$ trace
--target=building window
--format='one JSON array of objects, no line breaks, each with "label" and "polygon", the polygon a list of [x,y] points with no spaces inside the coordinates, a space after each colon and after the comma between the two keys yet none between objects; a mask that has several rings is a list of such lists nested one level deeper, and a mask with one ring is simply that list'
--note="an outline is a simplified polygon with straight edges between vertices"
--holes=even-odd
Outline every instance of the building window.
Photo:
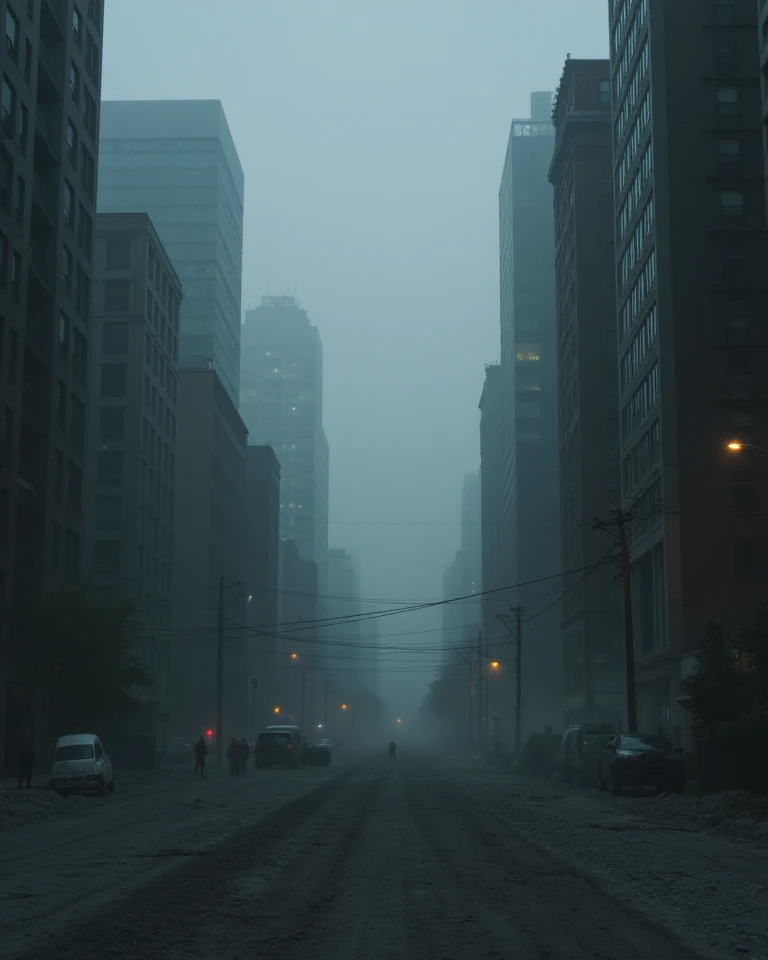
[{"label": "building window", "polygon": [[518,401],[515,408],[517,417],[523,419],[538,419],[541,415],[541,404],[536,401]]},{"label": "building window", "polygon": [[21,281],[22,265],[21,256],[18,252],[14,251],[11,257],[11,296],[18,303],[21,297]]},{"label": "building window", "polygon": [[16,97],[16,90],[4,75],[2,83],[2,89],[0,93],[0,133],[3,139],[13,139],[15,135]]},{"label": "building window", "polygon": [[65,223],[69,228],[74,228],[75,220],[75,197],[74,190],[66,179],[64,185],[62,210]]},{"label": "building window", "polygon": [[740,142],[738,139],[728,138],[719,140],[719,169],[721,174],[727,175],[731,175],[739,170],[741,165],[741,157]]},{"label": "building window", "polygon": [[74,331],[74,343],[73,360],[72,365],[75,378],[85,386],[87,374],[87,342],[84,336],[76,329]]},{"label": "building window", "polygon": [[70,399],[70,412],[69,433],[70,439],[77,449],[82,450],[84,444],[85,422],[85,406],[76,396],[72,395]]},{"label": "building window", "polygon": [[720,116],[733,116],[739,112],[739,92],[737,88],[733,87],[719,87],[717,93],[717,111]]},{"label": "building window", "polygon": [[130,280],[126,279],[111,279],[104,282],[104,309],[109,312],[126,313],[130,308]]},{"label": "building window", "polygon": [[119,496],[97,496],[95,505],[96,527],[97,531],[112,531],[121,529],[122,519],[122,498]]},{"label": "building window", "polygon": [[120,398],[125,397],[127,388],[127,363],[102,363],[101,368],[101,396],[107,398]]},{"label": "building window", "polygon": [[610,80],[601,80],[599,85],[600,101],[601,103],[608,104],[610,103]]},{"label": "building window", "polygon": [[9,214],[11,209],[13,170],[11,162],[4,152],[0,152],[0,206]]},{"label": "building window", "polygon": [[521,343],[516,346],[516,360],[522,362],[534,362],[540,360],[540,345],[535,343]]},{"label": "building window", "polygon": [[730,67],[736,62],[736,47],[734,43],[728,40],[716,38],[714,48],[714,62],[717,67]]},{"label": "building window", "polygon": [[714,0],[713,7],[713,20],[716,25],[727,25],[735,23],[735,6],[733,0]]},{"label": "building window", "polygon": [[82,268],[78,264],[76,274],[76,293],[75,300],[77,308],[82,318],[86,321],[89,319],[90,311],[90,279]]},{"label": "building window", "polygon": [[84,125],[92,136],[95,134],[96,126],[97,109],[95,101],[88,91],[86,90],[84,94],[83,119]]},{"label": "building window", "polygon": [[26,105],[22,102],[20,109],[20,129],[19,136],[20,150],[22,155],[26,155],[27,151],[29,120],[29,113]]},{"label": "building window", "polygon": [[106,249],[106,265],[108,270],[129,270],[131,267],[131,241],[128,239],[117,238],[107,240]]},{"label": "building window", "polygon": [[748,306],[746,302],[742,300],[730,300],[725,303],[726,321],[726,336],[729,343],[744,343],[749,340],[750,328],[748,314]]},{"label": "building window", "polygon": [[125,408],[121,406],[103,406],[100,408],[99,425],[99,440],[106,442],[120,442],[124,440],[125,426]]},{"label": "building window", "polygon": [[721,191],[721,211],[724,216],[743,216],[744,210],[744,197],[742,191]]},{"label": "building window", "polygon": [[65,384],[58,379],[56,391],[56,418],[58,426],[62,429],[66,429],[67,417],[67,392]]},{"label": "building window", "polygon": [[65,568],[71,577],[77,577],[79,571],[80,561],[80,538],[73,530],[65,529]]},{"label": "building window", "polygon": [[120,547],[119,541],[115,540],[94,540],[94,572],[103,576],[115,576],[119,575]]},{"label": "building window", "polygon": [[95,160],[87,148],[84,143],[81,147],[81,161],[80,182],[88,197],[92,200],[94,199],[95,185]]},{"label": "building window", "polygon": [[68,511],[75,517],[80,517],[82,510],[82,470],[74,463],[68,460],[67,467],[67,485],[66,506]]},{"label": "building window", "polygon": [[17,175],[14,185],[14,196],[13,201],[14,209],[14,213],[16,221],[19,225],[23,224],[25,204],[25,184],[23,179]]},{"label": "building window", "polygon": [[742,541],[734,544],[734,572],[737,577],[741,579],[752,579],[756,577],[758,573],[758,550],[756,541]]},{"label": "building window", "polygon": [[81,202],[79,205],[78,228],[78,242],[87,259],[90,260],[92,252],[92,219]]},{"label": "building window", "polygon": [[72,30],[74,42],[78,49],[80,48],[81,40],[81,16],[77,7],[74,6],[72,20]]},{"label": "building window", "polygon": [[66,153],[71,164],[76,169],[77,167],[77,154],[78,136],[77,131],[71,120],[67,120]]},{"label": "building window", "polygon": [[69,85],[71,93],[72,99],[75,103],[79,103],[80,93],[80,74],[73,60],[71,61],[70,68]]},{"label": "building window", "polygon": [[15,63],[18,63],[19,40],[19,22],[11,10],[7,8],[6,15],[6,49],[10,60]]},{"label": "building window", "polygon": [[103,353],[123,355],[128,353],[129,341],[129,323],[122,321],[110,322],[102,324],[102,345]]},{"label": "building window", "polygon": [[18,373],[18,333],[13,329],[9,329],[9,336],[8,365],[8,377],[11,382],[16,382]]},{"label": "building window", "polygon": [[73,257],[72,252],[63,244],[61,258],[61,272],[63,288],[66,293],[71,296],[73,279]]},{"label": "building window", "polygon": [[122,483],[123,465],[123,451],[107,451],[101,450],[98,454],[98,465],[97,472],[99,484],[105,486],[117,486]]}]

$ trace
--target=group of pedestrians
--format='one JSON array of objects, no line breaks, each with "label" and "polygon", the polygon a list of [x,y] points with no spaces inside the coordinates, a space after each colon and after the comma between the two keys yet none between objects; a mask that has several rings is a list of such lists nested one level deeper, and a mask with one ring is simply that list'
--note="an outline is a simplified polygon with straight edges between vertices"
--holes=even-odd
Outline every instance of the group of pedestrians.
[{"label": "group of pedestrians", "polygon": [[[246,739],[242,738],[239,742],[233,736],[227,750],[227,757],[230,763],[230,776],[236,776],[245,775],[247,771],[247,764],[250,754],[250,749]],[[202,779],[205,775],[205,769],[208,747],[205,737],[201,736],[194,747],[195,763],[193,777],[199,773]]]},{"label": "group of pedestrians", "polygon": [[227,757],[230,762],[230,772],[231,776],[236,776],[245,775],[247,771],[247,763],[250,753],[250,749],[245,738],[243,738],[238,742],[233,736],[227,751]]}]

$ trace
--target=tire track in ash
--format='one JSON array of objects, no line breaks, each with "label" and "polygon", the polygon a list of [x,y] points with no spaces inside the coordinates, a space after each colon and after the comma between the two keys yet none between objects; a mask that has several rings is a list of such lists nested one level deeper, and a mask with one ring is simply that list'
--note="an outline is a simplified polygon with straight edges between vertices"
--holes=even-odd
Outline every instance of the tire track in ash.
[{"label": "tire track in ash", "polygon": [[[66,935],[32,949],[11,955],[19,960],[143,960],[220,956],[220,950],[226,948],[228,959],[254,956],[254,937],[262,926],[275,925],[273,891],[283,884],[279,919],[287,937],[296,933],[296,918],[301,902],[297,897],[295,880],[303,873],[304,852],[318,845],[328,848],[327,837],[345,838],[340,825],[347,824],[350,812],[361,807],[360,794],[374,792],[377,784],[369,762],[357,765],[260,819],[256,824],[246,827],[207,854],[180,863],[130,897],[69,930]],[[311,881],[314,886],[322,879],[315,875]],[[294,919],[286,924],[286,913]]]},{"label": "tire track in ash", "polygon": [[449,916],[417,911],[412,921],[429,925],[428,939],[437,957],[463,956],[541,958],[561,960],[697,960],[702,956],[680,944],[648,919],[620,904],[594,883],[539,851],[511,827],[485,814],[450,783],[435,773],[432,777],[404,777],[404,792],[432,855],[441,866],[434,892],[437,901],[453,904]]}]

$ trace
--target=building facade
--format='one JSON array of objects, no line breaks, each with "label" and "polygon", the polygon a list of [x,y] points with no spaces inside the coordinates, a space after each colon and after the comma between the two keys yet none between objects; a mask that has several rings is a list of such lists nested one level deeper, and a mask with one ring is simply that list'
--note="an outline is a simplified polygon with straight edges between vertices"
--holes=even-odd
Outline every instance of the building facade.
[{"label": "building facade", "polygon": [[265,445],[249,445],[246,449],[246,575],[248,643],[248,676],[258,681],[255,699],[257,725],[265,723],[269,714],[269,705],[275,702],[277,695],[278,656],[279,588],[279,573],[280,465],[272,448]]},{"label": "building facade", "polygon": [[[531,117],[512,121],[499,194],[501,362],[503,404],[502,423],[504,459],[504,548],[510,585],[557,575],[561,571],[559,519],[557,365],[552,188],[547,178],[554,145],[554,127],[551,119],[552,93],[540,92],[531,94]],[[523,737],[547,724],[556,725],[562,710],[561,639],[559,621],[549,616],[538,621],[526,649],[522,694]]]},{"label": "building facade", "polygon": [[246,570],[247,492],[246,454],[247,430],[218,375],[214,370],[181,370],[179,375],[176,456],[175,534],[173,563],[174,625],[171,659],[173,675],[172,702],[172,727],[175,735],[194,736],[216,726],[216,679],[219,585],[223,580],[225,616],[223,653],[224,673],[224,731],[215,730],[216,737],[242,736],[250,729],[250,700],[248,688],[248,651]]},{"label": "building facade", "polygon": [[559,417],[561,542],[563,570],[575,572],[563,576],[562,625],[564,685],[563,724],[607,719],[619,722],[625,706],[623,616],[621,589],[612,564],[597,566],[608,552],[605,534],[592,528],[594,517],[608,518],[620,501],[617,359],[610,83],[610,61],[568,59],[563,72],[553,115],[556,131],[555,148],[549,175],[554,188],[557,313],[557,356]]},{"label": "building facade", "polygon": [[[165,718],[170,705],[169,631],[172,625],[172,579],[178,379],[177,364],[181,285],[147,214],[98,214],[96,219],[93,293],[89,343],[87,447],[85,529],[83,570],[92,583],[107,586],[134,600],[142,626],[138,650],[157,686],[145,692],[145,699],[153,698]],[[62,389],[56,406],[59,423],[67,421],[66,398]]]},{"label": "building facade", "polygon": [[632,518],[630,532],[639,725],[648,730],[664,726],[684,739],[686,716],[678,701],[683,655],[695,650],[704,620],[712,615],[732,630],[764,600],[766,521],[761,507],[768,495],[765,468],[745,451],[735,457],[724,448],[728,439],[763,441],[768,425],[763,385],[767,380],[768,341],[763,321],[768,304],[760,78],[755,39],[759,7],[751,0],[716,5],[684,0],[672,4],[651,0],[613,0],[610,5],[613,137],[622,500]]},{"label": "building facade", "polygon": [[242,353],[240,410],[248,428],[251,442],[271,444],[281,464],[281,537],[296,544],[303,556],[317,564],[318,592],[326,593],[328,520],[329,450],[323,426],[323,354],[319,332],[293,297],[263,297],[261,307],[246,311],[242,337]]},{"label": "building facade", "polygon": [[100,212],[148,212],[183,285],[184,300],[182,308],[179,365],[183,369],[215,369],[231,400],[237,406],[239,393],[244,175],[220,101],[107,101],[102,104],[98,207]]},{"label": "building facade", "polygon": [[[80,572],[81,559],[87,363],[101,79],[102,11],[100,2],[0,0],[0,20],[6,32],[0,68],[0,448],[0,535],[3,545],[0,554],[0,768],[26,734],[36,739],[42,734],[33,691],[23,688],[9,612],[15,603],[41,594]],[[62,422],[57,404],[66,395],[68,416]]]},{"label": "building facade", "polygon": [[768,204],[768,0],[757,0],[758,6],[758,16],[760,69],[762,104],[764,158],[766,183],[766,200]]}]

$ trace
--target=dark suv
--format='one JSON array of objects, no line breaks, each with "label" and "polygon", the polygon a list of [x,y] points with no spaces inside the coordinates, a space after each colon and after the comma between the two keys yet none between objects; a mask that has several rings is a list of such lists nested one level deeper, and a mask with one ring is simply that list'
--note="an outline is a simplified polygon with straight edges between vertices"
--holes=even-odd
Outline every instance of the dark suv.
[{"label": "dark suv", "polygon": [[664,735],[620,734],[607,744],[599,759],[598,781],[601,791],[609,787],[614,794],[620,793],[624,787],[654,787],[663,792],[673,790],[682,794],[685,784],[685,773],[681,748],[676,747],[671,737]]}]

